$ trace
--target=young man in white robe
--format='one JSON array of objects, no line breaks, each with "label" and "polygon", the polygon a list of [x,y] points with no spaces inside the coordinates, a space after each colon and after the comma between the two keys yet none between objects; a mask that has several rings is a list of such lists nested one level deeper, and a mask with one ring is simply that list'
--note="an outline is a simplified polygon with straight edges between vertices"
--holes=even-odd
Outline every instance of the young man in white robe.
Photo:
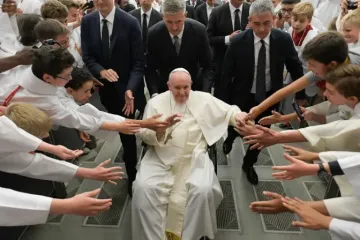
[{"label": "young man in white robe", "polygon": [[169,90],[153,98],[149,101],[145,111],[144,118],[161,112],[165,121],[169,122],[169,127],[159,128],[155,131],[143,129],[138,135],[149,147],[141,163],[140,168],[133,186],[132,219],[132,238],[138,240],[169,239],[198,240],[204,236],[213,239],[217,231],[216,210],[223,197],[222,191],[212,163],[207,152],[207,147],[216,143],[227,131],[228,125],[242,124],[246,115],[236,106],[231,106],[219,100],[207,93],[195,91],[191,91],[191,78],[189,72],[182,68],[173,70],[170,74],[168,84]]}]

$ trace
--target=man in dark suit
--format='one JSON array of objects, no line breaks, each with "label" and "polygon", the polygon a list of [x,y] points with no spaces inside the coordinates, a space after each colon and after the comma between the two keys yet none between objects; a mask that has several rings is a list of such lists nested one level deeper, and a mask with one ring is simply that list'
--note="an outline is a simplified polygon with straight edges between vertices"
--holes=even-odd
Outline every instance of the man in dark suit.
[{"label": "man in dark suit", "polygon": [[196,9],[192,6],[188,5],[186,5],[186,10],[187,14],[186,16],[187,18],[196,19],[195,10]]},{"label": "man in dark suit", "polygon": [[[231,84],[231,90],[228,94],[230,103],[238,106],[243,111],[248,112],[252,107],[256,106],[272,94],[283,87],[283,74],[285,65],[292,78],[297,79],[303,75],[302,65],[295,49],[290,35],[278,29],[272,28],[275,17],[273,3],[269,0],[257,0],[250,6],[250,14],[249,21],[251,28],[237,35],[233,38],[224,58],[223,69],[223,77],[222,82],[224,89],[230,89],[227,87]],[[246,173],[248,181],[254,184],[258,184],[258,177],[253,166],[257,161],[259,150],[250,150],[249,147],[243,160],[242,170]],[[223,148],[225,154],[230,153],[234,139],[238,136],[233,130],[228,132],[228,137],[225,141]],[[266,111],[260,117],[271,115],[271,110],[275,110],[276,106]]]},{"label": "man in dark suit", "polygon": [[230,2],[222,5],[218,7],[213,10],[209,19],[208,26],[207,30],[211,46],[213,47],[214,57],[214,62],[216,66],[215,89],[215,97],[225,100],[221,98],[227,92],[220,92],[222,88],[221,77],[221,73],[223,64],[223,60],[226,52],[226,50],[231,38],[233,37],[241,31],[245,30],[248,23],[249,10],[250,6],[247,2],[243,2],[243,0],[230,0]]},{"label": "man in dark suit", "polygon": [[162,21],[162,15],[156,10],[152,8],[152,5],[154,0],[142,0],[141,3],[141,7],[130,12],[130,14],[136,18],[138,20],[142,30],[142,34],[144,46],[146,46],[147,39],[148,33],[148,29],[157,23],[161,21]]},{"label": "man in dark suit", "polygon": [[147,59],[146,78],[149,91],[151,95],[167,91],[167,81],[170,73],[173,69],[182,67],[189,71],[194,82],[192,89],[210,92],[213,82],[214,72],[211,64],[212,60],[212,54],[206,32],[206,28],[200,23],[191,19],[186,19],[185,4],[182,0],[167,0],[163,5],[163,21],[156,24],[149,31],[147,49]]},{"label": "man in dark suit", "polygon": [[196,10],[197,7],[204,3],[204,1],[202,0],[190,0],[186,1],[186,4],[190,6],[191,6]]},{"label": "man in dark suit", "polygon": [[[83,59],[90,72],[97,78],[102,80],[104,86],[100,88],[100,98],[107,111],[113,114],[132,117],[135,109],[134,99],[136,100],[145,101],[143,77],[144,71],[144,56],[141,32],[138,21],[133,17],[122,10],[115,7],[113,0],[104,0],[100,1],[94,1],[95,6],[98,10],[84,17],[81,26],[81,32]],[[129,192],[131,195],[132,183],[135,179],[136,174],[137,152],[135,135],[120,135],[124,150],[124,159],[129,182]]]},{"label": "man in dark suit", "polygon": [[208,20],[213,9],[219,5],[217,2],[216,4],[216,0],[207,0],[206,2],[197,7],[196,12],[196,20],[205,25],[206,27],[208,24]]}]

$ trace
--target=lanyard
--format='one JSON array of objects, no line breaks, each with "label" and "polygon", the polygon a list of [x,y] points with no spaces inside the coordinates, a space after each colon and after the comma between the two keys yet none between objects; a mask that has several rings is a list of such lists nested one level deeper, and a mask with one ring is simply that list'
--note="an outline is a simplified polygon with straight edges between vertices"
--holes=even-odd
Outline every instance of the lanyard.
[{"label": "lanyard", "polygon": [[6,107],[8,106],[10,102],[18,91],[20,90],[21,86],[19,86],[14,90],[13,90],[5,100],[3,104],[1,105]]}]

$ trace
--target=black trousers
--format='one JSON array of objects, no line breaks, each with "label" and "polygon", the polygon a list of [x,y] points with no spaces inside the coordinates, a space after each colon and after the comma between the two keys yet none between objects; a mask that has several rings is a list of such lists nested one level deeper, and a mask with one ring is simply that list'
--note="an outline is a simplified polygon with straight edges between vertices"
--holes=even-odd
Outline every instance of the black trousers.
[{"label": "black trousers", "polygon": [[[100,98],[101,102],[109,113],[118,115],[122,116],[126,118],[133,119],[135,114],[128,116],[123,115],[122,109],[125,103],[125,96],[119,96],[115,88],[114,84],[109,83],[105,83],[103,87],[99,90]],[[129,182],[133,182],[135,179],[137,171],[136,169],[137,161],[137,152],[136,139],[135,135],[129,135],[120,133],[120,138],[123,146],[124,152],[123,159],[125,163],[127,173]]]},{"label": "black trousers", "polygon": [[[246,168],[251,167],[257,162],[257,159],[260,152],[261,151],[256,149],[254,150],[250,150],[250,145],[245,155],[243,164]],[[249,110],[259,104],[255,99],[255,94],[251,94],[250,96],[245,103],[246,104],[241,104],[242,106],[237,105],[240,107],[241,111],[247,112],[251,111]],[[243,137],[237,133],[234,129],[233,127],[229,127],[228,130],[228,136],[226,140],[224,141],[229,144],[233,144],[234,141],[238,136]],[[256,125],[260,119],[267,116],[272,115],[271,111],[273,110],[277,110],[278,106],[278,104],[277,104],[272,107],[268,109],[261,114],[255,120]],[[274,92],[270,91],[268,92],[267,93],[267,97],[271,95]],[[271,127],[269,126],[264,126],[267,127]]]}]

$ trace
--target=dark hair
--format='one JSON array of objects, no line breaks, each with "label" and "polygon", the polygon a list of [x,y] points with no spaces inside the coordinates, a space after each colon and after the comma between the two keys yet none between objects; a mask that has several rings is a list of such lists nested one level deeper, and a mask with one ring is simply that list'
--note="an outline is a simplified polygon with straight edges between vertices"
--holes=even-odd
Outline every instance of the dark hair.
[{"label": "dark hair", "polygon": [[135,6],[131,4],[128,4],[124,6],[122,10],[126,11],[124,12],[129,12],[137,8]]},{"label": "dark hair", "polygon": [[345,64],[347,65],[342,65],[327,73],[326,77],[326,81],[334,86],[337,90],[341,94],[346,97],[350,97],[355,96],[359,101],[360,99],[360,66],[353,64]]},{"label": "dark hair", "polygon": [[42,20],[41,16],[34,14],[23,14],[17,16],[17,21],[19,32],[20,37],[19,40],[22,45],[26,46],[30,46],[35,45],[38,41],[38,39],[35,33],[34,29],[37,24],[42,21]]},{"label": "dark hair", "polygon": [[281,3],[282,4],[295,4],[300,3],[300,0],[282,0]]},{"label": "dark hair", "polygon": [[84,68],[74,67],[72,73],[71,72],[72,80],[68,82],[65,86],[65,88],[71,88],[74,90],[79,90],[86,82],[93,81],[94,78],[88,70]]},{"label": "dark hair", "polygon": [[330,32],[325,32],[318,35],[307,43],[304,48],[302,56],[306,61],[312,59],[316,61],[326,65],[333,61],[339,63],[343,63],[347,59],[348,55],[348,45],[345,40],[343,36],[339,33],[334,31],[328,31]]},{"label": "dark hair", "polygon": [[37,24],[35,27],[34,31],[39,41],[42,42],[49,39],[54,39],[60,35],[65,34],[69,34],[69,30],[61,23],[58,20],[54,19],[45,19]]},{"label": "dark hair", "polygon": [[65,69],[70,68],[74,64],[75,60],[71,53],[67,50],[63,48],[59,47],[55,45],[51,46],[47,45],[43,45],[38,49],[34,50],[34,54],[32,68],[34,75],[40,79],[43,79],[43,76],[45,73],[55,77],[59,74]]}]

